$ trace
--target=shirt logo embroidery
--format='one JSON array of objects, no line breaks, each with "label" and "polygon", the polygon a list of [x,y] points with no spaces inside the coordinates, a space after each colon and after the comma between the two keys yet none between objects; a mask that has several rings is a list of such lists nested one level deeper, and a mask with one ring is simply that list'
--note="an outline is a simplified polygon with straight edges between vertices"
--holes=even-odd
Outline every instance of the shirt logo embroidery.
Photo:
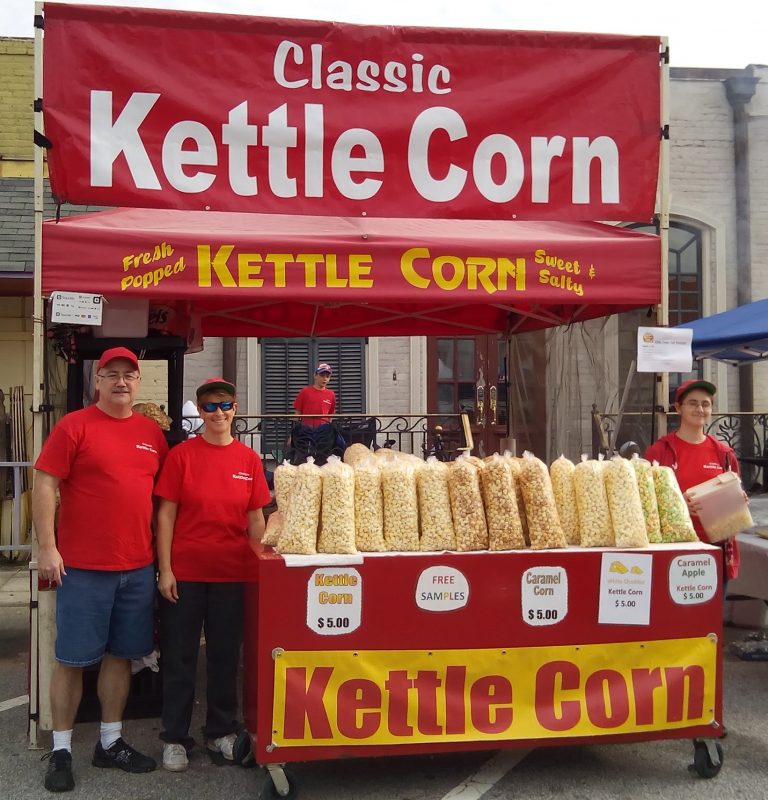
[{"label": "shirt logo embroidery", "polygon": [[144,442],[136,445],[136,449],[143,450],[150,452],[156,455],[159,453],[151,444]]},{"label": "shirt logo embroidery", "polygon": [[253,480],[253,476],[247,473],[241,471],[241,472],[235,473],[231,476],[236,480],[251,481]]}]

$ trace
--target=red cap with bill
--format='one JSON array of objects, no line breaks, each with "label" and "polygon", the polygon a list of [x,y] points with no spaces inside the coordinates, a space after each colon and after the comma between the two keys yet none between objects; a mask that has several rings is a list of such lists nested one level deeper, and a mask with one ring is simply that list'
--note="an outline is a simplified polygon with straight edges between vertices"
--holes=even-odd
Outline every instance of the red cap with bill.
[{"label": "red cap with bill", "polygon": [[129,361],[134,369],[138,371],[140,370],[138,358],[132,351],[124,347],[115,347],[107,350],[102,354],[98,362],[98,369],[103,369],[110,361],[118,359],[123,359]]}]

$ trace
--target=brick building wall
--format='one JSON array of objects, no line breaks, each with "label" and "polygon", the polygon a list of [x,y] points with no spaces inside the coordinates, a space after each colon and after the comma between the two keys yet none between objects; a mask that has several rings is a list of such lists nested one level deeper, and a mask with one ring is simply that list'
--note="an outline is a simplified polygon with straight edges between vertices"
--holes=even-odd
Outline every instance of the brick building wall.
[{"label": "brick building wall", "polygon": [[13,161],[31,162],[33,157],[32,129],[33,81],[33,71],[32,66],[34,41],[30,39],[0,37],[0,176],[19,173],[18,167],[13,168]]}]

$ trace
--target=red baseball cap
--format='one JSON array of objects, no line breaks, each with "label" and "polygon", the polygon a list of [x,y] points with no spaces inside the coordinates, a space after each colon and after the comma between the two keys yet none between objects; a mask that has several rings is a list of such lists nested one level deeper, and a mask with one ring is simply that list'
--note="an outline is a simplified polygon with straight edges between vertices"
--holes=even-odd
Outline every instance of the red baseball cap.
[{"label": "red baseball cap", "polygon": [[695,389],[701,389],[713,397],[716,393],[716,386],[710,382],[698,379],[689,379],[680,385],[677,389],[675,395],[675,403],[680,403],[687,393]]},{"label": "red baseball cap", "polygon": [[217,391],[222,391],[235,397],[236,395],[236,388],[234,384],[220,377],[213,377],[206,380],[196,389],[196,396],[198,399],[204,394]]},{"label": "red baseball cap", "polygon": [[111,361],[117,359],[123,359],[129,361],[134,369],[140,371],[139,361],[136,355],[130,350],[124,347],[115,347],[107,350],[102,354],[98,362],[97,368],[102,369]]},{"label": "red baseball cap", "polygon": [[332,370],[331,366],[327,363],[322,362],[318,364],[315,370],[316,374],[326,373],[330,375],[332,374]]}]

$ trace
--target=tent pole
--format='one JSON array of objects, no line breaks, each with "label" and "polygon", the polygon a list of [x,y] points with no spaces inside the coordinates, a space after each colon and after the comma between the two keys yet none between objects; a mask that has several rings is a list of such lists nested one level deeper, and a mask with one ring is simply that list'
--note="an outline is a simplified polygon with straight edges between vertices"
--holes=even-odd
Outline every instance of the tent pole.
[{"label": "tent pole", "polygon": [[[669,212],[669,172],[670,168],[669,111],[669,46],[668,37],[661,37],[660,102],[660,115],[662,128],[660,150],[659,175],[659,210],[658,214],[661,255],[661,302],[657,309],[657,325],[661,327],[669,327],[669,289],[668,266]],[[656,418],[656,437],[667,434],[667,411],[669,400],[669,379],[667,371],[656,375],[656,403],[654,411]]]},{"label": "tent pole", "polygon": [[[45,327],[45,309],[42,293],[42,223],[44,211],[44,171],[42,146],[38,144],[34,149],[34,252],[33,315],[33,384],[32,388],[33,432],[33,463],[37,458],[43,442],[44,404],[44,349],[46,344]],[[52,723],[49,693],[49,686],[53,656],[55,592],[39,592],[37,610],[36,641],[29,651],[36,654],[30,665],[30,684],[35,690],[35,700],[30,699],[29,747],[38,748],[38,728],[51,729]],[[43,28],[36,22],[43,17],[43,2],[35,2],[34,93],[35,104],[34,117],[35,130],[44,134],[42,109],[43,87]],[[37,582],[37,537],[33,530],[33,561],[31,565],[31,580]]]}]

